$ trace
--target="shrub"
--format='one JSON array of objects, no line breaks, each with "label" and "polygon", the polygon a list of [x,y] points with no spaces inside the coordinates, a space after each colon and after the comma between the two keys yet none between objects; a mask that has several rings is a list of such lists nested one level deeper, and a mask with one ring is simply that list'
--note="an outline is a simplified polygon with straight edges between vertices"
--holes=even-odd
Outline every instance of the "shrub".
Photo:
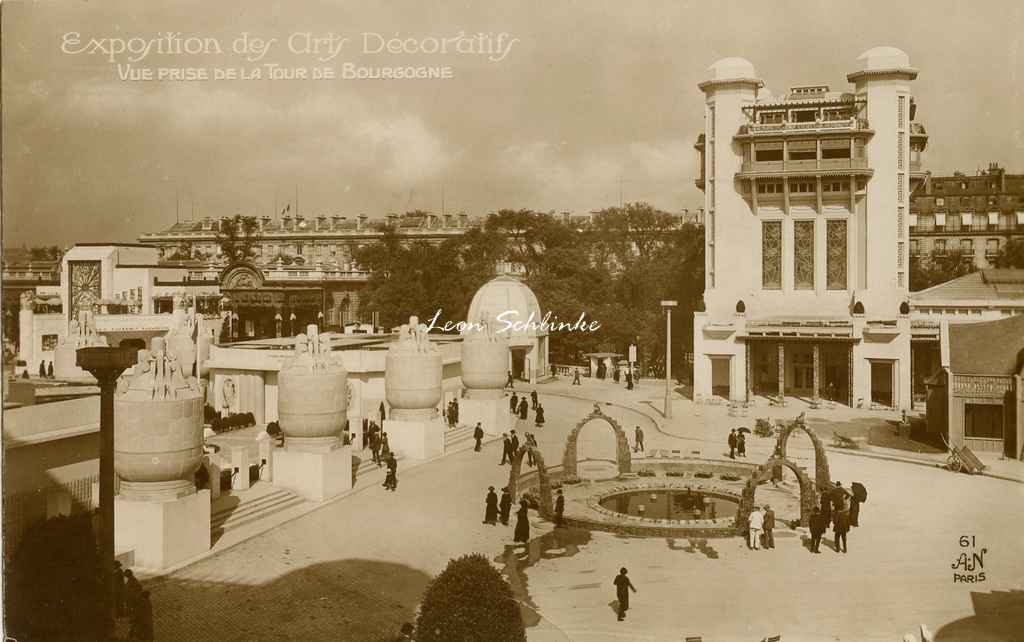
[{"label": "shrub", "polygon": [[667,477],[684,477],[686,473],[682,471],[668,471],[665,473]]},{"label": "shrub", "polygon": [[510,585],[482,554],[470,554],[449,562],[447,568],[427,586],[416,623],[416,641],[421,642],[477,642],[525,642],[526,638],[524,625],[518,604],[513,598]]},{"label": "shrub", "polygon": [[730,481],[740,481],[741,478],[739,476],[732,474],[723,474],[719,476],[721,480]]},{"label": "shrub", "polygon": [[638,477],[655,477],[656,475],[655,471],[646,469],[642,469],[637,472]]},{"label": "shrub", "polygon": [[694,472],[694,477],[705,479],[709,479],[713,477],[713,473],[709,472],[696,472],[695,474]]},{"label": "shrub", "polygon": [[59,517],[39,522],[27,531],[6,570],[5,605],[7,634],[15,639],[66,642],[82,640],[98,640],[102,637],[104,616],[98,554],[92,527],[91,513],[81,513],[71,517]]},{"label": "shrub", "polygon": [[753,433],[759,437],[772,437],[774,434],[774,427],[768,419],[759,418],[756,421]]}]

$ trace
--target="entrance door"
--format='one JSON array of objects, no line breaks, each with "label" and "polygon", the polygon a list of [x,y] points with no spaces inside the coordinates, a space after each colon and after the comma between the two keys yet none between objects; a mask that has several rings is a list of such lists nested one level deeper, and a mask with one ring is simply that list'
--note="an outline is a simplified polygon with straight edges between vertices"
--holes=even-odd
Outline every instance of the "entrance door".
[{"label": "entrance door", "polygon": [[731,356],[721,356],[719,357],[711,356],[712,376],[712,383],[711,387],[713,395],[722,397],[726,399],[730,399],[731,389],[730,382]]},{"label": "entrance door", "polygon": [[526,365],[525,350],[521,349],[511,349],[512,373],[515,380],[523,380],[526,369]]},{"label": "entrance door", "polygon": [[886,406],[887,407],[894,407],[893,402],[893,362],[885,361],[871,361],[871,399],[872,403]]}]

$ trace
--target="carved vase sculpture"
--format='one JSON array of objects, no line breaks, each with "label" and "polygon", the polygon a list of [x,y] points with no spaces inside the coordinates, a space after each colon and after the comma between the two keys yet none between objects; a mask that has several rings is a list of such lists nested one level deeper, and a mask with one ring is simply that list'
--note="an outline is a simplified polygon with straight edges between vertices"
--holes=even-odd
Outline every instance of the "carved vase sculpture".
[{"label": "carved vase sculpture", "polygon": [[398,339],[389,348],[385,362],[385,396],[392,410],[383,427],[389,438],[389,445],[393,451],[411,459],[428,459],[444,454],[444,429],[437,408],[442,396],[442,357],[436,345],[430,342],[425,326],[419,324],[417,317],[411,317],[408,325],[401,326]]},{"label": "carved vase sculpture", "polygon": [[485,312],[477,324],[469,326],[463,334],[462,353],[462,382],[466,390],[465,399],[461,400],[459,416],[470,426],[480,425],[486,434],[498,435],[509,430],[512,422],[504,395],[504,388],[507,376],[509,356],[509,342],[506,335],[496,332],[490,315]]},{"label": "carved vase sculpture", "polygon": [[300,334],[296,337],[295,356],[284,364],[278,375],[278,407],[279,423],[289,446],[315,446],[330,445],[337,440],[346,419],[347,403],[347,374],[340,360],[332,355],[327,337],[319,335],[316,325],[308,325],[307,334]]},{"label": "carved vase sculpture", "polygon": [[57,378],[72,379],[91,378],[91,374],[77,366],[77,350],[84,347],[103,346],[107,345],[106,337],[98,334],[96,330],[92,305],[84,301],[78,307],[77,316],[70,319],[67,335],[61,339],[58,346],[54,352],[54,373]]}]

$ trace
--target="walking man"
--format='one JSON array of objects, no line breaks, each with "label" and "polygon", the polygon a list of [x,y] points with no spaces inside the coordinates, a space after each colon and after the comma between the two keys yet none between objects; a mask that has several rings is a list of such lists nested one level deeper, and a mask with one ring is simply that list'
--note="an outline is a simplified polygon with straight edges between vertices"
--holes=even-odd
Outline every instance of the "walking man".
[{"label": "walking man", "polygon": [[531,400],[531,408],[536,410],[538,403],[538,395],[536,390],[532,390],[530,394]]},{"label": "walking man", "polygon": [[760,550],[759,542],[764,524],[764,515],[761,511],[760,507],[755,507],[749,517],[749,546],[754,550]]},{"label": "walking man", "polygon": [[644,452],[644,433],[638,424],[635,428],[635,443],[634,452]]},{"label": "walking man", "polygon": [[816,554],[820,554],[820,543],[823,535],[828,525],[826,517],[819,506],[815,505],[809,521],[811,540],[810,544],[811,552]]},{"label": "walking man", "polygon": [[509,522],[510,512],[512,504],[512,498],[508,487],[504,487],[502,490],[502,494],[499,505],[500,509],[500,519],[502,524],[507,526]]},{"label": "walking man", "polygon": [[505,387],[509,389],[514,389],[514,381],[512,372],[509,370],[507,374],[507,379]]},{"label": "walking man", "polygon": [[516,414],[518,411],[518,397],[514,391],[512,396],[511,396],[509,408],[510,408],[510,414]]},{"label": "walking man", "polygon": [[507,433],[503,433],[503,442],[502,459],[499,465],[503,465],[507,463],[511,463],[512,455],[512,442]]},{"label": "walking man", "polygon": [[381,460],[380,456],[381,444],[380,436],[376,430],[371,429],[369,436],[370,447],[372,455],[372,460],[378,465],[378,469],[381,465]]},{"label": "walking man", "polygon": [[54,379],[54,370],[53,361],[50,361],[47,368],[47,377],[50,379]]},{"label": "walking man", "polygon": [[574,374],[573,378],[572,385],[581,385],[580,380],[580,372],[578,368],[574,368]]},{"label": "walking man", "polygon": [[764,526],[764,548],[775,549],[774,542],[773,531],[775,524],[775,514],[769,505],[765,505]]},{"label": "walking man", "polygon": [[511,430],[510,443],[510,455],[509,459],[510,463],[512,458],[519,450],[520,442],[515,430]]},{"label": "walking man", "polygon": [[634,390],[634,385],[633,376],[631,372],[627,372],[626,377],[626,390]]},{"label": "walking man", "polygon": [[389,453],[387,461],[387,472],[384,487],[394,492],[397,488],[397,461],[393,453]]},{"label": "walking man", "polygon": [[529,406],[527,401],[525,395],[520,399],[519,410],[519,417],[521,420],[525,420],[528,418]]},{"label": "walking man", "polygon": [[618,621],[624,621],[626,612],[629,608],[629,591],[637,592],[635,588],[628,577],[628,570],[623,566],[613,582],[616,587],[616,593],[618,604]]},{"label": "walking man", "polygon": [[730,459],[735,459],[735,452],[737,445],[737,438],[735,429],[732,429],[728,437],[729,455]]},{"label": "walking man", "polygon": [[383,400],[379,406],[378,410],[380,419],[381,426],[383,426],[386,417],[385,406]]},{"label": "walking man", "polygon": [[475,440],[475,452],[481,452],[481,447],[482,439],[484,436],[484,432],[481,426],[481,422],[477,422],[473,435]]},{"label": "walking man", "polygon": [[558,489],[555,506],[555,528],[564,527],[563,515],[564,513],[564,497],[562,489]]},{"label": "walking man", "polygon": [[834,545],[837,552],[847,553],[847,535],[850,528],[849,514],[849,510],[841,510],[835,513],[834,534]]}]

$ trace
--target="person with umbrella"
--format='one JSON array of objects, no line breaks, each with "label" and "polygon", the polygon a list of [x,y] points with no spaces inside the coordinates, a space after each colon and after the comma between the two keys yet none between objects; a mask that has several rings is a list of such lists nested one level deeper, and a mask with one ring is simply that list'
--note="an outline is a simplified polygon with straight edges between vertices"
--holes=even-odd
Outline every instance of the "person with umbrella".
[{"label": "person with umbrella", "polygon": [[737,456],[746,458],[745,444],[746,440],[744,432],[745,428],[740,428],[737,432]]},{"label": "person with umbrella", "polygon": [[865,486],[858,482],[853,482],[851,485],[852,496],[850,500],[850,526],[855,527],[859,527],[859,514],[860,504],[866,502],[867,498],[867,494]]}]

